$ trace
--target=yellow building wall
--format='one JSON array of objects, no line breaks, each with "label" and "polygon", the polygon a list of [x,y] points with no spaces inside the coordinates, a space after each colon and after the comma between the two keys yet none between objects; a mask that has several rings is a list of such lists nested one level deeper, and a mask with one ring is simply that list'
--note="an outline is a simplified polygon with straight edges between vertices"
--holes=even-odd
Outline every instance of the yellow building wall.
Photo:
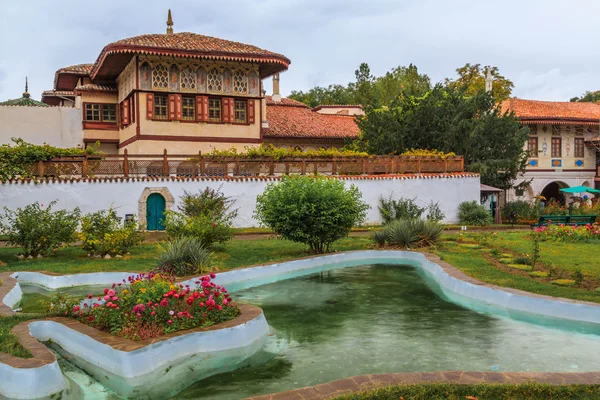
[{"label": "yellow building wall", "polygon": [[[592,169],[596,168],[595,152],[586,146],[584,152],[584,157],[575,157],[575,138],[578,137],[586,139],[593,136],[598,136],[598,131],[596,127],[591,133],[584,126],[583,134],[577,134],[574,126],[563,125],[555,126],[554,131],[552,125],[538,125],[537,128],[532,129],[532,135],[538,138],[538,153],[537,157],[533,157],[528,160],[527,171],[532,171],[550,169],[583,170]],[[561,157],[552,157],[551,153],[553,136],[562,138],[562,153]],[[578,160],[582,162],[582,165],[577,165]],[[527,149],[527,143],[524,148]],[[537,165],[531,165],[536,163],[537,161]],[[555,161],[553,166],[553,159]]]},{"label": "yellow building wall", "polygon": [[239,152],[243,152],[246,147],[254,147],[260,145],[253,143],[230,143],[208,142],[170,141],[150,140],[139,140],[119,149],[119,153],[123,153],[126,148],[129,154],[163,154],[164,149],[167,149],[168,154],[184,154],[189,155],[198,154],[198,152],[206,153],[215,149],[220,150],[226,150],[234,148]]},{"label": "yellow building wall", "polygon": [[255,99],[254,116],[255,123],[249,125],[223,124],[201,122],[159,121],[150,120],[146,118],[147,104],[146,97],[148,93],[139,93],[140,125],[140,135],[157,135],[205,137],[226,138],[233,138],[256,139],[260,139],[260,101]]}]

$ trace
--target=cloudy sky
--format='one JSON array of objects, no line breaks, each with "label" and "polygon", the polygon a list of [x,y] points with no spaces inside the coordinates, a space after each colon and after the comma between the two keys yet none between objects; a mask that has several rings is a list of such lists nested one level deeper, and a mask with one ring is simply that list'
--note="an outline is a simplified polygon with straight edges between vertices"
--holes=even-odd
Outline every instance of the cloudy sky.
[{"label": "cloudy sky", "polygon": [[396,66],[414,63],[435,82],[456,74],[454,70],[468,62],[499,66],[501,73],[516,83],[513,95],[522,98],[565,101],[586,91],[600,89],[600,1],[596,0],[308,0],[228,0],[214,1],[192,0],[106,0],[96,1],[0,0],[0,101],[21,96],[25,76],[29,76],[31,95],[39,99],[42,91],[52,88],[54,71],[64,66],[95,61],[102,48],[111,41],[147,33],[164,33],[167,9],[172,8],[175,32],[188,31],[256,45],[269,50],[282,53],[292,60],[290,68],[281,78],[282,93],[287,94],[292,90],[305,90],[315,85],[344,84],[354,79],[354,71],[361,62],[368,62],[374,75],[380,75]]}]

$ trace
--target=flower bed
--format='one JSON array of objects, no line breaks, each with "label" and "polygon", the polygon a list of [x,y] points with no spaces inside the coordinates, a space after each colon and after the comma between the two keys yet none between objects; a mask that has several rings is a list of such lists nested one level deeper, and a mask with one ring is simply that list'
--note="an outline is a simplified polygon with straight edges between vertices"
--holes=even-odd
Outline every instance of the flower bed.
[{"label": "flower bed", "polygon": [[535,232],[539,233],[543,239],[550,240],[574,241],[588,239],[600,239],[600,223],[595,223],[593,224],[589,224],[582,226],[574,226],[561,224],[557,225],[551,225],[535,228]]},{"label": "flower bed", "polygon": [[48,310],[50,314],[72,317],[97,329],[132,340],[144,340],[177,331],[200,327],[205,327],[233,319],[240,314],[240,310],[227,292],[226,288],[211,282],[215,275],[205,276],[196,281],[196,287],[176,283],[174,277],[161,271],[131,276],[122,282],[113,283],[111,287],[104,289],[104,296],[95,298],[90,294],[84,302],[60,293],[48,303]]}]

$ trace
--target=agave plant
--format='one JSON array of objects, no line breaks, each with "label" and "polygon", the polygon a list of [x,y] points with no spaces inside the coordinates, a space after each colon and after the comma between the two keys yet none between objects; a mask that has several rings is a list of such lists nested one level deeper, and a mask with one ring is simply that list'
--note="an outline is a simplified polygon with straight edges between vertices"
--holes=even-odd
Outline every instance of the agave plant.
[{"label": "agave plant", "polygon": [[163,245],[158,245],[159,256],[157,261],[159,267],[164,269],[168,272],[177,276],[183,276],[192,274],[205,272],[209,265],[209,260],[211,253],[198,238],[182,236],[167,242]]},{"label": "agave plant", "polygon": [[388,233],[386,229],[382,229],[384,230],[379,230],[373,231],[371,235],[371,239],[379,246],[381,247],[385,245],[385,244],[388,239]]},{"label": "agave plant", "polygon": [[475,201],[469,202],[463,202],[459,204],[459,210],[458,215],[460,223],[468,225],[478,225],[482,226],[489,225],[491,221],[491,215],[489,211],[483,206],[479,204]]},{"label": "agave plant", "polygon": [[389,243],[395,246],[403,248],[411,248],[419,239],[415,232],[412,220],[408,219],[403,219],[399,220],[395,220],[389,223],[386,228]]},{"label": "agave plant", "polygon": [[416,226],[416,233],[419,238],[419,242],[418,245],[427,247],[431,246],[435,246],[439,241],[443,230],[443,225],[437,222],[433,221],[419,220],[420,221]]}]

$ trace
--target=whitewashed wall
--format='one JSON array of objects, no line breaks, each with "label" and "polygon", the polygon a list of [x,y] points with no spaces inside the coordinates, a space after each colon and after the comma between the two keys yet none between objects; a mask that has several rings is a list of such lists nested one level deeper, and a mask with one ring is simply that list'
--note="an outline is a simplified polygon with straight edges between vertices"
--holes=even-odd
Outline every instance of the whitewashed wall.
[{"label": "whitewashed wall", "polygon": [[[167,188],[174,198],[176,207],[184,191],[195,192],[206,187],[217,188],[221,187],[223,192],[234,199],[239,210],[239,214],[234,223],[236,227],[252,227],[260,225],[253,217],[257,196],[263,192],[268,184],[275,180],[208,180],[182,181],[166,179],[150,181],[146,180],[123,182],[113,181],[101,182],[85,181],[46,183],[21,182],[0,184],[0,205],[13,209],[38,201],[44,205],[53,200],[58,200],[57,207],[68,209],[79,207],[84,214],[113,206],[118,208],[119,215],[134,214],[139,218],[138,213],[140,197],[145,188]],[[360,189],[363,198],[371,207],[367,215],[367,224],[377,224],[382,222],[377,208],[379,196],[387,196],[416,198],[417,204],[426,205],[431,201],[438,202],[446,217],[445,222],[457,222],[457,208],[462,201],[480,200],[480,181],[478,176],[455,177],[427,177],[408,179],[393,177],[361,179],[344,179],[347,185],[354,184]]]},{"label": "whitewashed wall", "polygon": [[29,143],[41,145],[45,143],[58,147],[75,147],[83,144],[82,118],[80,109],[68,107],[31,107],[9,106],[0,106],[0,144],[12,144],[11,137],[20,138]]}]

